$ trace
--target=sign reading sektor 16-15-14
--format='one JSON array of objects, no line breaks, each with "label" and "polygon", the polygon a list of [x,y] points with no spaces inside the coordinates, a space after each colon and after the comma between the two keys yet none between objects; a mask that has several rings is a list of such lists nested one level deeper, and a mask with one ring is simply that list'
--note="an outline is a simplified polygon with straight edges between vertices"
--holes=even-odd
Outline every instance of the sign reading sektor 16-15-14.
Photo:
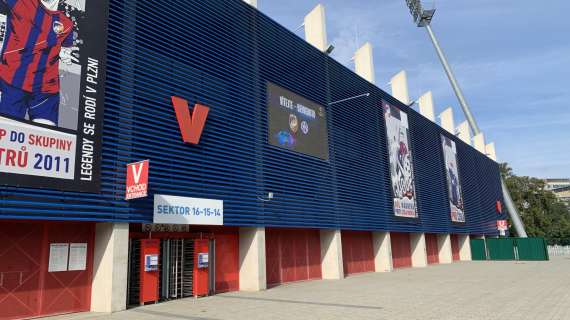
[{"label": "sign reading sektor 16-15-14", "polygon": [[0,184],[30,187],[40,187],[87,192],[99,192],[100,182],[101,137],[105,81],[106,49],[106,30],[108,11],[108,0],[89,0],[75,1],[3,0],[0,12],[0,29],[7,31],[0,37],[1,56],[0,66]]},{"label": "sign reading sektor 16-15-14", "polygon": [[153,223],[158,224],[174,224],[197,225],[223,225],[223,201],[219,200],[195,198],[184,197],[164,195],[154,195],[154,214]]}]

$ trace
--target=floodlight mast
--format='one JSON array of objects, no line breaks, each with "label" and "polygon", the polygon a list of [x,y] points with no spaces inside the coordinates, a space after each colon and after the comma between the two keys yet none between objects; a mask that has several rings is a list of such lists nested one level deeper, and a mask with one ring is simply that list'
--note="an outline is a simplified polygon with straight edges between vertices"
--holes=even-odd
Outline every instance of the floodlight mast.
[{"label": "floodlight mast", "polygon": [[449,80],[462,108],[465,115],[475,135],[479,134],[480,130],[472,114],[461,89],[442,49],[430,25],[434,14],[435,14],[435,9],[430,9],[426,10],[422,7],[421,0],[405,0],[409,8],[413,18],[418,27],[425,27],[440,60],[443,66]]},{"label": "floodlight mast", "polygon": [[[435,12],[434,8],[428,9],[424,9],[420,0],[405,0],[414,21],[418,27],[425,27],[449,80],[467,120],[475,135],[481,134],[481,132],[469,107],[455,76],[439,43],[430,25]],[[522,220],[511,197],[505,182],[501,176],[501,182],[503,197],[508,211],[518,236],[526,239],[527,235]]]}]

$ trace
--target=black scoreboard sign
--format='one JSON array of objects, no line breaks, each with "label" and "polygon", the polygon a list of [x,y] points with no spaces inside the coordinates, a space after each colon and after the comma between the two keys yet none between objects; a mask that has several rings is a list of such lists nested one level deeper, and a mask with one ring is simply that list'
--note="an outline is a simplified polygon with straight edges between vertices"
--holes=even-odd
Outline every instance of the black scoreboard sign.
[{"label": "black scoreboard sign", "polygon": [[268,83],[267,90],[268,99],[269,135],[269,143],[274,146],[287,149],[325,160],[329,159],[328,146],[327,121],[325,108],[318,104],[272,83]]}]

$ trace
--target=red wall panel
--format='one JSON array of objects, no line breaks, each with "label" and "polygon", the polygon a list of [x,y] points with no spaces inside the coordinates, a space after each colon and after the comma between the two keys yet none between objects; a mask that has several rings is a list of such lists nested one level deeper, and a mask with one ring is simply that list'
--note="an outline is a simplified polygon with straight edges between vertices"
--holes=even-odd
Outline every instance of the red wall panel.
[{"label": "red wall panel", "polygon": [[309,279],[322,279],[321,254],[320,239],[320,235],[319,231],[307,231],[308,256],[308,265]]},{"label": "red wall panel", "polygon": [[451,238],[451,244],[453,261],[458,261],[460,260],[459,247],[459,240],[458,235],[454,235],[452,234],[450,238]]},{"label": "red wall panel", "polygon": [[266,229],[266,275],[268,284],[277,284],[281,283],[281,265],[280,248],[279,231]]},{"label": "red wall panel", "polygon": [[[91,283],[93,259],[94,225],[89,223],[26,222],[22,221],[15,222],[3,221],[0,225],[0,273],[3,281],[0,287],[0,319],[14,319],[43,316],[63,313],[88,311],[90,307]],[[48,272],[49,251],[50,243],[87,243],[87,268],[83,271]]]},{"label": "red wall panel", "polygon": [[435,264],[439,263],[439,253],[438,242],[438,238],[436,234],[425,234],[426,247],[428,264]]},{"label": "red wall panel", "polygon": [[313,279],[320,279],[322,276],[320,258],[320,238],[318,230],[314,230],[266,229],[266,263],[267,281],[268,285],[275,285],[288,282],[299,281]]},{"label": "red wall panel", "polygon": [[371,232],[346,231],[342,231],[342,241],[343,263],[344,271],[345,275],[367,272],[373,272],[375,269],[372,236]]},{"label": "red wall panel", "polygon": [[46,273],[43,289],[44,293],[41,302],[41,315],[85,311],[90,310],[91,282],[93,259],[94,225],[82,223],[68,224],[46,224],[47,232],[47,237],[46,250],[44,256],[46,263],[44,268],[47,272],[47,263],[49,256],[49,243],[87,243],[88,250],[87,261],[87,270],[83,271],[74,271]]},{"label": "red wall panel", "polygon": [[410,238],[409,234],[405,233],[391,233],[391,244],[393,263],[394,268],[412,267],[411,253],[410,242]]},{"label": "red wall panel", "polygon": [[293,239],[294,246],[295,250],[294,254],[295,258],[295,266],[294,268],[295,272],[295,279],[309,279],[309,273],[308,250],[308,241],[306,233],[303,232]]},{"label": "red wall panel", "polygon": [[0,319],[10,319],[30,317],[39,315],[40,277],[42,259],[44,248],[43,243],[44,239],[44,225],[37,223],[37,224],[2,222],[0,226],[0,273],[3,278],[2,285],[0,288]]},{"label": "red wall panel", "polygon": [[294,240],[296,236],[301,236],[300,232],[286,231],[280,231],[280,244],[281,278],[281,282],[290,282],[298,280],[305,280],[303,279],[297,279],[295,275],[295,269],[296,263],[295,259],[296,255],[294,245]]},{"label": "red wall panel", "polygon": [[215,272],[216,286],[215,291],[219,293],[239,290],[239,236],[237,232],[236,233],[222,234],[215,234],[215,241],[216,250],[215,259]]}]

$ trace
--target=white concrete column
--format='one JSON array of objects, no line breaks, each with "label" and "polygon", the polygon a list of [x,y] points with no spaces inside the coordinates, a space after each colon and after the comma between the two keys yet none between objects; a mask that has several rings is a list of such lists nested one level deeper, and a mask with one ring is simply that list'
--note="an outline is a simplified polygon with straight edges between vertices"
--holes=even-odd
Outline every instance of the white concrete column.
[{"label": "white concrete column", "polygon": [[457,128],[458,137],[463,141],[468,144],[471,145],[471,134],[470,127],[468,121],[465,121],[461,123]]},{"label": "white concrete column", "polygon": [[458,235],[460,256],[460,261],[471,261],[472,259],[470,243],[470,236],[468,235]]},{"label": "white concrete column", "polygon": [[390,232],[373,232],[373,246],[374,252],[375,272],[389,272],[393,270],[393,265]]},{"label": "white concrete column", "polygon": [[257,0],[245,0],[243,1],[256,8],[257,8]]},{"label": "white concrete column", "polygon": [[451,264],[453,261],[451,242],[451,239],[450,234],[439,234],[437,235],[438,245],[438,253],[439,263],[442,264]]},{"label": "white concrete column", "polygon": [[484,154],[486,154],[486,149],[484,133],[479,133],[479,134],[474,136],[473,139],[473,145],[475,149]]},{"label": "white concrete column", "polygon": [[451,108],[446,108],[440,115],[441,127],[449,132],[454,135],[455,135],[455,129],[454,118],[453,109]]},{"label": "white concrete column", "polygon": [[419,98],[419,110],[421,115],[422,115],[433,122],[435,122],[435,110],[434,105],[433,96],[431,91],[428,91]]},{"label": "white concrete column", "polygon": [[425,233],[411,233],[410,236],[410,244],[412,263],[412,267],[425,267],[428,265],[427,256],[427,251],[425,239]]},{"label": "white concrete column", "polygon": [[97,223],[95,233],[94,258],[93,275],[91,289],[91,311],[108,313],[126,310],[128,267],[129,233],[129,223]]},{"label": "white concrete column", "polygon": [[362,47],[357,50],[354,57],[355,67],[355,73],[371,83],[375,84],[375,73],[373,57],[373,50],[372,46],[370,42],[366,42]]},{"label": "white concrete column", "polygon": [[410,104],[410,100],[408,91],[407,76],[406,72],[407,71],[403,70],[394,76],[393,76],[390,82],[391,86],[392,96],[400,101],[408,106]]},{"label": "white concrete column", "polygon": [[321,4],[318,4],[310,13],[305,16],[304,21],[305,37],[306,41],[321,51],[326,51],[328,47],[326,27],[325,7]]},{"label": "white concrete column", "polygon": [[488,144],[487,143],[485,148],[487,156],[491,159],[496,162],[497,160],[496,153],[495,144],[496,143],[492,142]]},{"label": "white concrete column", "polygon": [[322,279],[344,279],[343,261],[342,248],[341,230],[320,230],[321,259],[322,275]]},{"label": "white concrete column", "polygon": [[239,233],[239,285],[241,291],[259,291],[267,289],[266,272],[266,262],[265,239],[265,228],[240,228]]}]

